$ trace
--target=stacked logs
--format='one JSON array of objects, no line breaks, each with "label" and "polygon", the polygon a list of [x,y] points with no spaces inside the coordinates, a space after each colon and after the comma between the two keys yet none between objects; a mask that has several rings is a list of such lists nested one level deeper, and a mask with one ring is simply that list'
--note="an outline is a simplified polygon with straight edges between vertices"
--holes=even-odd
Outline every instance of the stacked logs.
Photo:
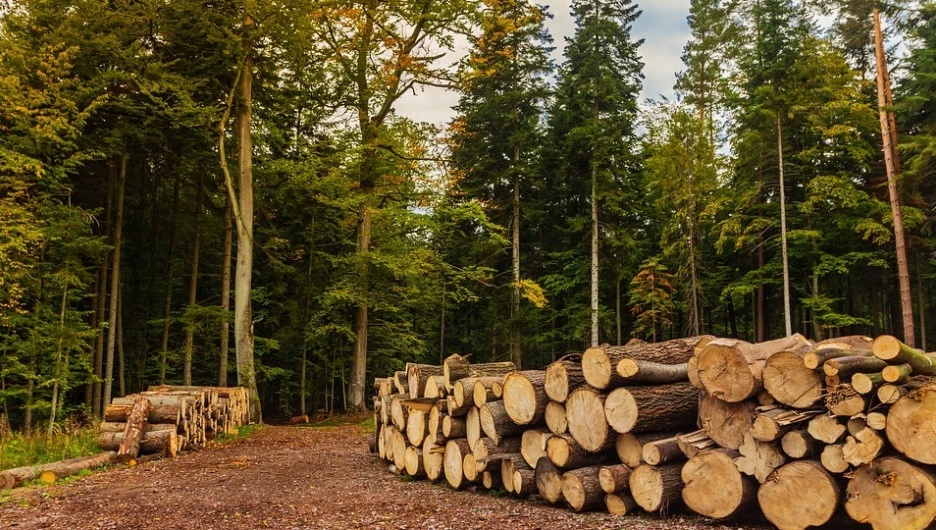
[{"label": "stacked logs", "polygon": [[936,355],[914,350],[892,337],[847,337],[813,343],[799,335],[757,344],[705,336],[650,344],[634,340],[625,345],[590,348],[582,355],[569,355],[540,370],[512,371],[509,366],[469,365],[463,357],[453,355],[441,366],[415,365],[375,383],[376,450],[396,472],[446,482],[453,487],[502,488],[518,496],[532,495],[576,510],[603,509],[622,515],[641,509],[662,514],[685,508],[716,520],[762,514],[779,529],[799,529],[826,524],[845,514],[876,529],[925,529],[936,519]]},{"label": "stacked logs", "polygon": [[246,388],[233,387],[151,386],[147,391],[116,398],[106,407],[100,428],[99,443],[100,449],[117,451],[117,460],[131,461],[139,455],[159,455],[173,457],[180,451],[200,448],[220,434],[236,433],[238,427],[249,423],[249,404]]}]

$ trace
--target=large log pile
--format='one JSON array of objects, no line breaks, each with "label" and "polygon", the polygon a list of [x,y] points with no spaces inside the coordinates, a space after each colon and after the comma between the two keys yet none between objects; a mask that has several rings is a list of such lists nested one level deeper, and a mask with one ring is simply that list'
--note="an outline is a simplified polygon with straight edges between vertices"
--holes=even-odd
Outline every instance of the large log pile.
[{"label": "large log pile", "polygon": [[180,451],[202,447],[219,434],[228,434],[236,432],[238,427],[249,423],[249,403],[246,389],[238,387],[208,387],[152,386],[146,391],[116,398],[105,409],[98,442],[102,450],[117,451],[117,461],[131,461],[138,456],[155,454],[173,457]]},{"label": "large log pile", "polygon": [[757,344],[705,336],[654,343],[633,341],[623,346],[601,346],[559,360],[543,370],[508,371],[504,364],[472,365],[462,356],[449,357],[442,366],[415,365],[375,384],[376,453],[391,463],[392,471],[448,483],[452,488],[501,488],[520,497],[529,495],[576,510],[605,509],[618,516],[641,510],[664,514],[686,509],[714,519],[747,518],[761,514],[780,529],[797,529],[838,523],[832,518],[848,516],[875,529],[927,529],[936,522],[936,355],[914,350],[892,337],[848,337],[813,343],[799,335]]}]

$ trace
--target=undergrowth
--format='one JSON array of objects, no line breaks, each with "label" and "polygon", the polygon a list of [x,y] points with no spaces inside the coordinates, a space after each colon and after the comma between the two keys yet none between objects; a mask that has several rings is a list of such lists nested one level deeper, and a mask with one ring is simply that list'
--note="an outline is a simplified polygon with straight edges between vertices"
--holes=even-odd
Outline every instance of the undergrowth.
[{"label": "undergrowth", "polygon": [[263,424],[259,423],[254,424],[237,426],[237,433],[227,434],[221,434],[214,440],[221,444],[229,443],[235,441],[247,438],[251,436],[263,428]]},{"label": "undergrowth", "polygon": [[98,428],[94,425],[72,428],[66,426],[49,435],[45,433],[26,436],[17,433],[0,435],[0,470],[32,465],[42,464],[77,457],[90,455],[100,452],[98,445]]}]

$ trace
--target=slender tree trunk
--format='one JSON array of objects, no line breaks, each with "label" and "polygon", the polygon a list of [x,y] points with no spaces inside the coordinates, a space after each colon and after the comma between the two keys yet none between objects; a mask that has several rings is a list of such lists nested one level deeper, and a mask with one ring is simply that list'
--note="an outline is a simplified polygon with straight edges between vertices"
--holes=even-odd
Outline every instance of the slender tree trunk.
[{"label": "slender tree trunk", "polygon": [[118,300],[121,282],[120,277],[122,233],[125,187],[128,154],[126,143],[124,145],[120,160],[116,201],[116,212],[114,230],[114,243],[110,300],[108,337],[105,368],[104,387],[102,399],[102,407],[111,402],[113,385],[114,365],[116,342]]},{"label": "slender tree trunk", "polygon": [[[99,417],[103,414],[102,395],[104,374],[103,367],[105,340],[103,324],[106,320],[108,285],[108,274],[110,263],[111,255],[108,251],[105,255],[101,265],[101,280],[97,297],[97,309],[98,313],[94,360],[94,371],[95,381],[93,389],[93,398],[92,413]],[[104,233],[106,238],[110,231],[114,192],[112,179],[113,175],[109,174],[107,181],[107,188],[108,192],[105,209],[105,224]]]},{"label": "slender tree trunk", "polygon": [[893,219],[897,260],[904,342],[911,346],[915,346],[914,322],[911,291],[900,199],[897,182],[895,153],[897,145],[891,141],[895,138],[895,132],[891,130],[891,122],[890,111],[887,105],[887,66],[885,61],[883,40],[879,10],[876,6],[873,12],[875,49],[877,69],[877,87],[880,119],[889,195]]},{"label": "slender tree trunk", "polygon": [[[201,215],[203,196],[203,187],[201,177],[196,179],[196,196],[194,222],[194,228],[195,232],[188,301],[188,309],[191,313],[197,302],[197,291],[201,238]],[[196,322],[193,316],[186,324],[186,332],[184,346],[183,385],[189,387],[192,383],[192,367],[194,343],[194,337]]]},{"label": "slender tree trunk", "polygon": [[439,357],[440,365],[444,362],[445,352],[445,339],[446,317],[446,285],[443,278],[442,285],[442,296],[440,316],[440,344]]},{"label": "slender tree trunk", "polygon": [[123,311],[122,294],[122,289],[118,296],[118,307],[116,323],[117,328],[116,333],[118,364],[118,387],[120,396],[126,395],[126,362],[123,337],[123,320],[122,315]]},{"label": "slender tree trunk", "polygon": [[[94,352],[92,350],[89,369],[89,377],[88,381],[85,385],[85,391],[84,402],[93,415],[94,407],[94,392],[93,394],[94,384],[92,378],[94,374]],[[98,324],[98,305],[96,299],[93,302],[93,308],[91,314],[90,329],[97,330]],[[96,277],[94,292],[99,294],[101,290],[101,275],[103,268],[99,266]]]},{"label": "slender tree trunk", "polygon": [[[302,335],[300,390],[300,414],[306,415],[306,392],[307,370],[307,339],[304,331]],[[307,270],[305,304],[303,318],[304,326],[308,323],[311,306],[312,260],[313,258],[314,244],[310,243],[309,255],[308,256],[309,262]],[[313,232],[314,230],[314,218],[313,220]]]},{"label": "slender tree trunk", "polygon": [[616,284],[615,312],[616,334],[616,345],[622,345],[622,326],[621,303],[621,287],[622,279],[619,272]]},{"label": "slender tree trunk", "polygon": [[[763,342],[767,340],[768,330],[766,310],[766,287],[762,279],[758,284],[756,310],[756,342]],[[763,270],[765,257],[764,255],[763,239],[758,249],[758,270]]]},{"label": "slender tree trunk", "polygon": [[781,219],[781,238],[783,281],[784,318],[786,337],[792,336],[792,330],[790,288],[788,256],[786,212],[786,203],[782,133],[782,121],[780,113],[778,109],[776,122],[778,149],[779,180]]},{"label": "slender tree trunk", "polygon": [[[591,323],[590,345],[596,347],[599,343],[599,245],[597,188],[598,160],[592,160],[591,167],[591,273],[590,297]],[[598,120],[598,107],[596,101],[593,108],[593,118],[597,126]]]},{"label": "slender tree trunk", "polygon": [[163,315],[163,322],[162,337],[159,368],[159,384],[162,385],[166,383],[166,369],[168,361],[168,344],[169,340],[172,293],[174,270],[174,260],[178,206],[180,187],[180,179],[177,174],[174,178],[170,225],[166,287],[165,301]]},{"label": "slender tree trunk", "polygon": [[[519,175],[515,174],[513,178],[512,221],[512,274],[511,307],[510,352],[511,361],[515,363],[519,370],[522,365],[522,355],[520,342],[521,338],[520,327],[520,256],[520,190]],[[519,149],[515,147],[514,152],[514,168],[515,172],[519,161]]]},{"label": "slender tree trunk", "polygon": [[923,272],[919,252],[916,255],[917,281],[918,309],[918,314],[920,315],[919,336],[920,334],[921,349],[927,352],[926,330],[925,319],[927,314],[925,304],[925,294],[923,280]]},{"label": "slender tree trunk", "polygon": [[220,345],[219,376],[219,386],[227,387],[230,325],[229,315],[230,305],[231,264],[232,250],[232,220],[231,201],[230,197],[226,195],[224,221],[224,235],[221,282],[221,309],[222,313]]},{"label": "slender tree trunk", "polygon": [[700,308],[698,290],[695,237],[695,208],[693,205],[692,212],[693,217],[689,220],[688,225],[689,231],[688,235],[690,264],[690,326],[691,334],[696,336],[701,335],[700,312]]},{"label": "slender tree trunk", "polygon": [[[819,341],[823,340],[823,335],[821,323],[814,308],[810,312],[812,319],[814,336],[814,340]],[[812,289],[813,297],[817,300],[820,296],[820,287],[819,282],[818,269],[815,264],[812,269]]]},{"label": "slender tree trunk", "polygon": [[62,377],[62,365],[63,343],[65,328],[65,321],[67,305],[68,283],[63,286],[60,308],[59,331],[60,335],[57,341],[56,355],[54,369],[54,375],[52,392],[48,433],[51,437],[56,420],[56,415],[58,404],[60,385],[60,380]]}]

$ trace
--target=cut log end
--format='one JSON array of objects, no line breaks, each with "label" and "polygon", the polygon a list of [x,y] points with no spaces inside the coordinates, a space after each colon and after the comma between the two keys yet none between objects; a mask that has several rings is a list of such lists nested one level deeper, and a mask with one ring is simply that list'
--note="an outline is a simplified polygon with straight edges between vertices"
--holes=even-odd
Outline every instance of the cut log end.
[{"label": "cut log end", "polygon": [[868,465],[862,466],[856,470],[847,487],[846,511],[850,517],[859,522],[871,524],[875,530],[922,530],[930,527],[936,517],[936,481],[932,473],[897,458],[881,458]]},{"label": "cut log end", "polygon": [[822,526],[830,520],[839,505],[840,491],[835,479],[816,462],[807,460],[801,460],[789,463],[777,469],[759,489],[757,494],[758,502],[765,517],[773,524],[782,530],[804,529],[815,526]]}]

